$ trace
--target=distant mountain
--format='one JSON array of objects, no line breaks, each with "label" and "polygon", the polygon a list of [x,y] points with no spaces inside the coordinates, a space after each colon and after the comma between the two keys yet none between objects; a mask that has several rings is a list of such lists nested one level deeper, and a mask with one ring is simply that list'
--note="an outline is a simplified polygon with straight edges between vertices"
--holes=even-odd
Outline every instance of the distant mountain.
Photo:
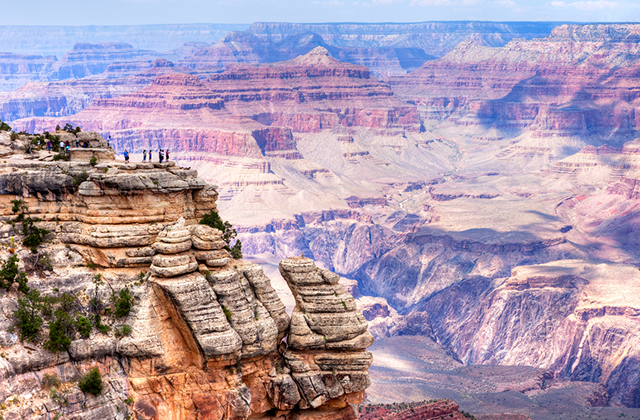
[{"label": "distant mountain", "polygon": [[507,23],[485,22],[425,22],[421,23],[381,23],[377,24],[355,23],[300,24],[294,23],[254,23],[244,32],[229,32],[217,45],[194,49],[193,55],[187,57],[180,64],[194,69],[212,66],[223,67],[231,63],[258,63],[275,62],[290,59],[306,53],[319,46],[326,48],[334,56],[345,62],[367,66],[376,77],[386,77],[397,74],[404,74],[420,67],[424,62],[444,56],[462,41],[470,39],[481,45],[496,47],[504,46],[514,38],[530,39],[548,36],[560,22],[513,22]]},{"label": "distant mountain", "polygon": [[177,48],[188,42],[196,42],[215,43],[225,36],[229,31],[241,31],[248,28],[249,24],[164,24],[160,25],[62,26],[0,26],[0,51],[24,54],[55,55],[59,58],[78,43],[94,43],[113,42],[128,43],[139,49],[166,51]]}]

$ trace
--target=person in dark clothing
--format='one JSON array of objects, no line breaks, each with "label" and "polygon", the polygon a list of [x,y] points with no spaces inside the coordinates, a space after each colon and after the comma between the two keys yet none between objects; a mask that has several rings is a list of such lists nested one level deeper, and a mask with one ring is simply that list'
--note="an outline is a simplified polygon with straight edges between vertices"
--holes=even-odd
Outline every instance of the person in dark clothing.
[{"label": "person in dark clothing", "polygon": [[146,162],[147,157],[147,153],[146,150],[147,149],[143,150],[143,162]]},{"label": "person in dark clothing", "polygon": [[165,153],[165,157],[167,162],[169,161],[169,149],[166,149]]},{"label": "person in dark clothing", "polygon": [[47,140],[47,148],[48,152],[51,152],[52,146],[52,144],[50,140]]},{"label": "person in dark clothing", "polygon": [[80,146],[80,141],[77,136],[76,134],[76,138],[75,142],[76,146],[74,147],[79,148]]},{"label": "person in dark clothing", "polygon": [[129,155],[128,150],[125,150],[124,153],[125,163],[129,164]]},{"label": "person in dark clothing", "polygon": [[164,156],[163,154],[163,150],[161,149],[159,149],[159,162],[162,163],[163,161]]}]

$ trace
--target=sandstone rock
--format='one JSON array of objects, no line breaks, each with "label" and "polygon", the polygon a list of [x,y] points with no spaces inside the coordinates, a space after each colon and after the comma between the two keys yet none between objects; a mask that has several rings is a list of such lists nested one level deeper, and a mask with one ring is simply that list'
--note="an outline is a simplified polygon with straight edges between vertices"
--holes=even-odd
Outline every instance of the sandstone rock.
[{"label": "sandstone rock", "polygon": [[164,254],[175,254],[187,251],[191,248],[192,244],[190,240],[178,243],[172,243],[156,242],[152,244],[153,250],[159,253]]},{"label": "sandstone rock", "polygon": [[280,272],[289,285],[296,299],[296,307],[292,316],[291,328],[289,340],[290,345],[297,349],[303,349],[307,346],[324,348],[347,349],[351,346],[355,349],[363,349],[373,343],[373,338],[367,330],[367,322],[357,309],[353,298],[342,285],[338,284],[339,277],[323,270],[317,269],[312,260],[302,257],[295,257],[284,260],[280,263]]},{"label": "sandstone rock", "polygon": [[198,261],[215,260],[221,259],[222,260],[227,259],[231,259],[229,252],[223,249],[218,250],[212,250],[208,251],[196,250],[192,253]]},{"label": "sandstone rock", "polygon": [[112,338],[97,336],[93,338],[76,340],[72,342],[69,348],[69,354],[71,358],[76,361],[92,358],[96,359],[105,357],[106,356],[112,356],[116,350],[116,340]]},{"label": "sandstone rock", "polygon": [[150,267],[150,271],[154,274],[161,277],[174,277],[194,272],[198,269],[198,265],[195,261],[190,263],[182,265],[169,267],[161,267],[153,265]]},{"label": "sandstone rock", "polygon": [[274,406],[280,410],[290,410],[294,408],[301,398],[297,384],[289,374],[279,374],[278,375],[270,379],[265,385],[269,397]]},{"label": "sandstone rock", "polygon": [[242,357],[253,357],[266,354],[275,350],[280,336],[276,323],[264,306],[261,301],[257,299],[249,281],[237,270],[226,269],[228,270],[215,271],[211,273],[208,279],[220,303],[229,313],[229,321],[234,330],[239,334],[243,342]]},{"label": "sandstone rock", "polygon": [[249,264],[245,263],[242,267],[242,271],[244,276],[249,282],[258,300],[262,303],[276,323],[280,333],[286,332],[289,326],[290,319],[286,312],[284,305],[273,288],[269,279],[264,274],[263,270],[258,264]]},{"label": "sandstone rock", "polygon": [[226,244],[223,240],[211,241],[204,241],[199,238],[194,236],[192,239],[193,247],[199,250],[222,250]]},{"label": "sandstone rock", "polygon": [[227,265],[231,260],[231,258],[219,258],[217,259],[212,259],[206,260],[206,264],[211,267],[223,267]]},{"label": "sandstone rock", "polygon": [[197,273],[169,280],[157,280],[153,282],[154,286],[170,297],[169,301],[175,305],[178,312],[187,324],[204,356],[208,358],[232,354],[241,350],[243,342],[239,335],[230,325],[221,306],[216,299],[216,295],[204,277]]}]

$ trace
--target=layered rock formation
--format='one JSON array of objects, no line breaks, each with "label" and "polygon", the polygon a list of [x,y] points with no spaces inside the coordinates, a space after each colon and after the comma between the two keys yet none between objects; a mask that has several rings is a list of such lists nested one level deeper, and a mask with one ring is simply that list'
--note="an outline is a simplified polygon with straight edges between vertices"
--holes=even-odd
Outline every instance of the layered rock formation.
[{"label": "layered rock formation", "polygon": [[367,66],[376,77],[387,77],[391,75],[407,73],[418,68],[426,61],[443,56],[464,39],[473,39],[488,46],[502,46],[515,37],[527,39],[546,36],[556,24],[539,23],[499,23],[477,22],[462,23],[452,22],[435,22],[396,24],[371,24],[355,23],[341,24],[329,23],[323,24],[267,23],[260,22],[252,24],[245,32],[231,32],[215,45],[195,50],[191,56],[187,56],[181,63],[192,68],[211,66],[224,67],[234,63],[261,63],[287,60],[306,53],[319,46],[328,49],[334,57],[350,63]]},{"label": "layered rock formation", "polygon": [[[310,259],[291,258],[283,261],[280,267],[292,290],[301,297],[292,325],[283,305],[260,266],[230,257],[220,230],[196,223],[204,214],[216,209],[217,191],[197,177],[197,172],[178,167],[174,162],[141,164],[116,162],[105,140],[92,132],[80,132],[80,140],[90,142],[90,148],[71,149],[71,161],[52,161],[53,155],[45,151],[19,152],[35,138],[22,135],[16,140],[2,138],[9,148],[0,175],[1,194],[6,203],[18,196],[28,205],[28,213],[42,218],[38,225],[50,230],[49,241],[34,252],[50,256],[51,273],[40,278],[31,273],[29,285],[44,294],[70,293],[82,301],[106,294],[108,290],[130,290],[135,303],[124,321],[129,325],[129,333],[92,332],[87,338],[73,337],[68,350],[53,354],[42,349],[42,337],[31,343],[19,341],[15,333],[3,332],[4,347],[2,399],[17,398],[22,402],[5,410],[4,416],[51,418],[57,412],[79,418],[214,419],[266,418],[271,419],[317,418],[341,420],[356,419],[355,405],[359,404],[369,383],[367,371],[372,355],[364,350],[373,342],[365,319],[356,311],[353,299],[337,281],[338,275],[317,269]],[[75,382],[94,365],[100,369],[105,390],[96,398],[80,392]],[[29,252],[20,250],[21,236],[7,221],[12,217],[11,204],[3,206],[2,238],[15,237],[16,252],[26,261]],[[11,288],[2,299],[4,329],[13,322],[12,309],[21,293]],[[39,392],[41,380],[55,372],[61,377],[60,394]],[[108,324],[112,316],[103,312],[103,323]],[[61,140],[74,135],[58,132]],[[98,269],[99,276],[84,265]]]},{"label": "layered rock formation", "polygon": [[[445,121],[461,126],[478,126],[480,131],[491,129],[501,131],[529,129],[536,137],[580,137],[582,141],[593,144],[596,138],[610,142],[631,139],[637,125],[633,111],[636,98],[635,89],[635,67],[639,58],[635,37],[637,25],[563,25],[554,29],[548,37],[530,40],[513,40],[502,48],[489,48],[470,41],[463,42],[442,59],[426,63],[423,67],[410,75],[394,77],[389,80],[392,89],[402,98],[417,103],[425,120]],[[487,137],[496,140],[502,139],[495,133]]]}]

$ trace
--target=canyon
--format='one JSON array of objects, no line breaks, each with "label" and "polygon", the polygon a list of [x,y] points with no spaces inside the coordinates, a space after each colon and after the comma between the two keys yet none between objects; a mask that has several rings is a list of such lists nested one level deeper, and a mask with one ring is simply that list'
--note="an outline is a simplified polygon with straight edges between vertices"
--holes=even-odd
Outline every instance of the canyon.
[{"label": "canyon", "polygon": [[[215,45],[193,45],[177,53],[151,57],[131,46],[132,62],[81,79],[37,82],[3,94],[3,115],[17,131],[40,132],[69,124],[100,132],[118,152],[129,150],[134,164],[143,169],[141,150],[151,150],[155,166],[158,148],[171,150],[171,159],[217,187],[219,212],[237,227],[245,255],[268,273],[289,312],[300,303],[277,268],[281,259],[299,255],[313,259],[320,268],[337,274],[356,298],[351,309],[358,308],[376,339],[367,403],[449,398],[479,416],[502,415],[555,418],[538,405],[560,404],[566,414],[635,415],[640,407],[638,357],[638,249],[636,240],[638,183],[638,24],[521,24],[521,36],[505,35],[508,24],[347,25],[254,24],[244,32],[231,32]],[[148,257],[84,251],[96,264]],[[454,31],[456,36],[427,43],[421,34]],[[35,103],[35,84],[58,104]],[[63,104],[63,98],[76,98],[73,106]],[[362,58],[382,57],[375,64]],[[387,364],[375,364],[378,353]]]},{"label": "canyon", "polygon": [[[13,139],[3,131],[0,142],[7,150],[0,172],[0,198],[3,202],[1,235],[12,247],[2,248],[3,270],[15,255],[27,280],[17,288],[4,284],[0,303],[2,310],[1,400],[10,402],[0,408],[4,418],[52,418],[175,419],[312,419],[355,420],[355,406],[361,402],[370,381],[367,371],[373,357],[365,349],[374,342],[366,321],[337,274],[318,268],[311,259],[300,257],[287,258],[280,265],[280,272],[297,301],[290,317],[260,266],[231,256],[224,248],[223,232],[197,221],[216,210],[217,191],[191,171],[172,163],[127,164],[114,160],[114,150],[95,132],[80,132],[78,138],[90,147],[70,149],[70,160],[54,160],[55,153],[36,146],[27,154],[24,146],[39,138],[23,135]],[[43,330],[29,336],[18,313],[25,303],[43,300],[44,307],[35,310],[48,320]],[[55,330],[63,318],[62,310],[77,318],[92,320],[86,333],[67,327],[67,343],[53,349]],[[16,226],[20,222],[37,223],[47,241],[33,244],[31,235]],[[83,374],[95,370],[102,383],[98,392],[83,388]],[[104,305],[113,295],[128,296],[129,307],[124,314],[116,301],[114,313]],[[61,300],[66,306],[48,319],[46,305],[55,308]],[[54,134],[60,141],[73,140],[76,136],[59,131]]]}]

